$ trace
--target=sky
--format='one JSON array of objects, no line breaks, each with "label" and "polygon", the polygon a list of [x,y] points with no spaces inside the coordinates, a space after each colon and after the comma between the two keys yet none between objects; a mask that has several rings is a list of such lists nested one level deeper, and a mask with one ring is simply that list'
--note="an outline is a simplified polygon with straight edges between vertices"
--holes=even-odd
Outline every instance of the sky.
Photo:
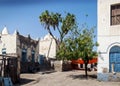
[{"label": "sky", "polygon": [[[1,32],[5,25],[8,29],[9,33],[13,34],[15,30],[18,30],[21,35],[27,36],[29,33],[31,37],[35,39],[37,38],[41,38],[45,36],[48,32],[44,29],[44,26],[40,23],[39,18],[40,14],[46,10],[50,11],[51,12],[57,12],[63,14],[61,15],[65,15],[67,12],[72,13],[76,16],[77,21],[79,24],[80,25],[86,21],[89,27],[96,26],[96,31],[97,29],[97,0],[0,0],[0,30]],[[88,17],[86,18],[85,14],[88,14]],[[54,33],[55,36],[58,36],[57,33]]]}]

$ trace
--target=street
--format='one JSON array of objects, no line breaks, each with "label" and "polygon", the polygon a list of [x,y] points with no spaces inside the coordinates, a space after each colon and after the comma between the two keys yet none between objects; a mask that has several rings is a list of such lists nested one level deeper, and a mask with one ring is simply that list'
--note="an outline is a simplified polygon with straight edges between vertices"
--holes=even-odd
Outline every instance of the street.
[{"label": "street", "polygon": [[94,71],[88,72],[88,79],[87,81],[84,75],[84,71],[82,70],[72,70],[74,71],[58,72],[54,72],[48,71],[44,72],[40,72],[33,74],[21,74],[21,79],[20,83],[15,85],[16,86],[79,86],[77,85],[82,86],[120,86],[120,82],[106,82],[98,81],[97,78],[96,73],[97,75],[96,71]]}]

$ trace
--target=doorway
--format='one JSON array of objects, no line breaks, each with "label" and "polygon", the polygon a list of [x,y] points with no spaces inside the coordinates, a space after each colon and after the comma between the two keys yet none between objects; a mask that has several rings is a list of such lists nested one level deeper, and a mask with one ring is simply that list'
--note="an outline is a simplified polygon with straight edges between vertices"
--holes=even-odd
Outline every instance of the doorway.
[{"label": "doorway", "polygon": [[113,69],[115,73],[116,72],[120,72],[120,47],[118,46],[113,46],[110,50],[109,57],[110,61],[109,59],[109,72],[112,72]]}]

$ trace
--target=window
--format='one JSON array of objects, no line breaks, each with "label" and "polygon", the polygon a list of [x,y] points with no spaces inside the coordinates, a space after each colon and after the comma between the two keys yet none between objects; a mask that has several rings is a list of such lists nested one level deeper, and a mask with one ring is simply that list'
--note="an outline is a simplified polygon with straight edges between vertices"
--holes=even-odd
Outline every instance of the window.
[{"label": "window", "polygon": [[2,54],[6,54],[6,48],[3,48],[2,50]]},{"label": "window", "polygon": [[111,25],[119,25],[120,23],[120,4],[116,4],[118,5],[112,5],[111,8]]},{"label": "window", "polygon": [[27,62],[27,50],[26,49],[22,49],[22,62]]},{"label": "window", "polygon": [[36,51],[32,50],[32,62],[35,62],[35,52]]}]

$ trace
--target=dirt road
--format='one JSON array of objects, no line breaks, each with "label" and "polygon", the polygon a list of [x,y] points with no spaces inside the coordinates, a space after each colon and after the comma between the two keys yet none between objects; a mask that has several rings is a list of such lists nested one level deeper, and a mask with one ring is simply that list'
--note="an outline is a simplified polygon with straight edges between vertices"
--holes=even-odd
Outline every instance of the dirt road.
[{"label": "dirt road", "polygon": [[75,71],[59,72],[51,72],[53,73],[49,72],[50,71],[43,73],[45,72],[39,72],[35,74],[21,74],[21,83],[18,85],[14,85],[17,86],[120,86],[120,82],[103,82],[97,81],[97,79],[96,72],[88,72],[89,76],[88,80],[85,79],[84,75],[84,71],[76,70],[77,71],[73,70]]}]

